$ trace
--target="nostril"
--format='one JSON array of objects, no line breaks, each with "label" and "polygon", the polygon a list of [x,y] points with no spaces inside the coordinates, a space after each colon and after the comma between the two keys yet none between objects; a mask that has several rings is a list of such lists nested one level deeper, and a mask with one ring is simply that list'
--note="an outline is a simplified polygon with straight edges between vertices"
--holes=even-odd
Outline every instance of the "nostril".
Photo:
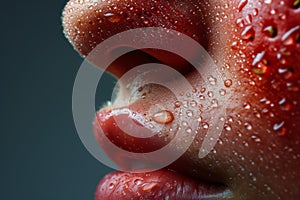
[{"label": "nostril", "polygon": [[[114,60],[111,64],[106,70],[118,78],[119,78],[128,71],[133,68],[143,64],[154,63],[163,64],[169,67],[173,68],[179,72],[183,75],[193,70],[194,68],[188,61],[178,55],[174,53],[162,50],[156,49],[145,49],[135,50],[129,47],[123,47],[112,50],[110,54],[121,55],[119,51],[123,52],[125,48],[133,50],[121,56]],[[165,80],[169,79],[165,76]]]},{"label": "nostril", "polygon": [[[109,65],[105,70],[113,75],[117,78],[122,77],[125,73],[134,68],[142,65],[151,63],[156,64],[162,64],[172,68],[179,72],[183,75],[193,70],[194,68],[187,60],[176,54],[165,50],[159,49],[155,49],[147,48],[137,49],[133,47],[120,45],[122,46],[113,46],[106,51],[100,52],[102,56],[99,60],[97,48],[94,54],[92,50],[91,56],[87,57],[88,60],[97,66],[101,68],[105,68],[107,66],[103,66],[103,58],[113,61]],[[166,81],[169,77],[165,77]]]},{"label": "nostril", "polygon": [[[122,55],[116,59],[110,64],[106,70],[110,73],[118,78],[122,77],[126,72],[135,67],[143,64],[150,63],[156,63],[160,62],[157,59],[150,55],[140,50],[135,50],[130,47],[119,47],[121,48],[112,49],[114,50],[110,51],[108,55]],[[132,50],[125,54],[120,53],[120,50],[122,53],[125,49],[130,50],[128,49]]]}]

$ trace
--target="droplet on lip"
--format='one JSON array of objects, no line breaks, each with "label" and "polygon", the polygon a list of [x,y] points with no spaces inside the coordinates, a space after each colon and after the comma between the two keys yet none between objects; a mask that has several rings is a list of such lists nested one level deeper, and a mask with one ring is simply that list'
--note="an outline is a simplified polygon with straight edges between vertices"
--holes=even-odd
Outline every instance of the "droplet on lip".
[{"label": "droplet on lip", "polygon": [[144,191],[148,191],[152,189],[158,185],[157,183],[148,183],[144,184],[144,185],[142,189]]},{"label": "droplet on lip", "polygon": [[160,124],[167,124],[171,123],[174,119],[174,117],[172,113],[170,111],[166,110],[161,110],[163,111],[160,111],[154,114],[152,118],[153,120],[154,121]]},{"label": "droplet on lip", "polygon": [[113,22],[111,23],[116,23],[120,21],[121,20],[121,16],[116,14],[110,13],[105,13],[104,16],[107,17],[108,21]]},{"label": "droplet on lip", "polygon": [[115,184],[111,182],[112,183],[110,183],[108,188],[111,189],[113,189],[115,186]]}]

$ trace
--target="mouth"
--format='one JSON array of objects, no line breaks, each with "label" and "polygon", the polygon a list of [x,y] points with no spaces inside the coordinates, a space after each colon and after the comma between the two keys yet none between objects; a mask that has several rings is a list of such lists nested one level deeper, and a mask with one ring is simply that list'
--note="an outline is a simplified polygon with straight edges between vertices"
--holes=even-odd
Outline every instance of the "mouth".
[{"label": "mouth", "polygon": [[95,193],[95,200],[120,199],[172,199],[181,200],[216,199],[233,199],[233,194],[230,189],[223,184],[219,183],[211,183],[193,179],[173,171],[166,169],[156,171],[145,173],[114,172],[105,176],[100,182]]},{"label": "mouth", "polygon": [[[139,100],[128,106],[124,106],[120,108],[104,108],[97,113],[94,125],[95,136],[98,142],[107,155],[122,169],[127,172],[114,172],[105,176],[100,182],[95,193],[95,200],[118,199],[173,199],[182,200],[205,199],[233,199],[233,193],[229,187],[215,177],[208,177],[204,174],[202,175],[192,176],[189,172],[185,173],[172,163],[163,168],[155,171],[151,170],[141,173],[134,170],[136,166],[141,166],[139,161],[133,156],[127,152],[139,153],[140,154],[156,151],[169,143],[173,138],[172,133],[163,131],[164,135],[155,135],[147,138],[139,137],[135,137],[128,133],[134,132],[134,125],[145,128],[149,128],[146,122],[148,118],[149,113],[145,112],[149,103],[142,102]],[[155,162],[155,164],[160,164],[160,159],[163,162],[174,153],[178,149],[174,148],[174,152],[154,158],[151,158],[150,162]],[[127,153],[114,151],[104,138],[108,138],[111,143],[125,151]],[[119,127],[120,123],[126,125],[125,129]],[[175,118],[166,120],[176,120],[176,114]],[[101,136],[100,132],[106,134]],[[165,124],[168,130],[168,123]],[[206,173],[204,169],[202,173]],[[101,131],[98,130],[101,126]],[[163,119],[167,119],[165,116]]]},{"label": "mouth", "polygon": [[[95,200],[118,199],[176,199],[180,200],[205,199],[233,199],[233,192],[222,182],[216,181],[216,178],[198,178],[207,176],[205,174],[192,177],[189,172],[185,173],[172,166],[173,162],[169,162],[161,167],[157,167],[146,172],[137,170],[134,167],[144,165],[138,160],[142,157],[135,157],[135,154],[145,154],[159,150],[170,143],[178,133],[178,127],[173,127],[174,124],[183,124],[176,106],[167,104],[164,102],[176,102],[176,96],[173,96],[173,101],[171,92],[155,84],[145,85],[142,88],[135,84],[138,76],[133,79],[129,78],[129,80],[122,79],[118,96],[111,106],[102,109],[96,114],[96,118],[94,122],[94,132],[97,140],[101,147],[119,168],[126,172],[114,172],[105,176],[99,183],[95,196]],[[171,66],[187,76],[192,67],[181,59],[172,54],[162,51],[147,49],[133,51],[120,57],[113,62],[107,70],[119,79],[134,67],[148,62],[153,63],[160,63]],[[178,148],[185,148],[184,140],[191,136],[180,135],[180,141],[166,154],[162,154],[157,157],[149,157],[141,161],[153,162],[155,166],[163,163],[178,152]],[[166,113],[162,114],[160,108],[156,105],[161,105],[164,111],[170,111],[170,117]],[[112,149],[112,145],[107,143],[111,143],[124,151],[120,152]],[[160,113],[158,121],[153,120],[153,115]],[[163,94],[170,99],[163,101],[164,97],[158,94]],[[107,58],[114,52],[109,52]],[[134,97],[128,102],[128,97]],[[188,149],[188,145],[181,155]],[[129,96],[125,93],[131,93]],[[132,91],[138,92],[133,94]],[[167,79],[166,75],[163,79]],[[133,85],[128,88],[131,83]],[[162,125],[163,129],[158,125]],[[137,135],[131,134],[135,132]]]}]

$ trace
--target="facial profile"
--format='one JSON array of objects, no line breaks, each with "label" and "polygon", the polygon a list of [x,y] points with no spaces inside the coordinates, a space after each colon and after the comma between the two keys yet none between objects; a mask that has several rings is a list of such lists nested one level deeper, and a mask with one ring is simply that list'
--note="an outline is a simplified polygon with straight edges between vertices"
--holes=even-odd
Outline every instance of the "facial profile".
[{"label": "facial profile", "polygon": [[[104,62],[109,62],[105,71],[119,79],[118,95],[112,104],[102,108],[96,113],[93,125],[96,140],[103,149],[124,172],[114,172],[104,177],[100,182],[95,193],[95,199],[281,199],[300,199],[299,159],[300,154],[300,0],[241,0],[233,1],[209,0],[205,1],[195,0],[152,0],[148,1],[116,0],[107,1],[89,0],[70,0],[65,7],[62,18],[65,35],[77,51],[89,61],[104,69]],[[149,162],[167,164],[153,170],[134,172],[130,171],[132,163],[139,163],[128,152],[144,155],[161,149],[169,143],[171,148],[152,157]],[[111,143],[123,151],[112,150]],[[116,43],[110,42],[116,38]]]}]

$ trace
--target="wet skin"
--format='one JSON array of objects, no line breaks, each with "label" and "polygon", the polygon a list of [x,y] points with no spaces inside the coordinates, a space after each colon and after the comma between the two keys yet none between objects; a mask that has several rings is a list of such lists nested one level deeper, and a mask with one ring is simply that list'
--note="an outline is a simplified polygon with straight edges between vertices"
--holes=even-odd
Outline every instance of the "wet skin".
[{"label": "wet skin", "polygon": [[[220,138],[213,151],[204,158],[199,159],[198,154],[200,145],[207,131],[204,127],[208,124],[211,117],[209,112],[201,112],[201,125],[195,140],[186,153],[169,167],[174,170],[199,180],[221,183],[231,189],[235,199],[300,199],[300,169],[300,27],[300,9],[296,1],[233,1],[198,1],[194,0],[180,1],[175,0],[161,1],[130,1],[126,0],[103,2],[71,0],[66,6],[63,17],[64,30],[67,37],[81,55],[86,55],[100,42],[115,34],[129,29],[143,27],[162,27],[179,31],[195,39],[206,49],[215,61],[225,80],[215,80],[223,84],[230,101],[225,105],[227,114],[224,118],[225,124]],[[148,85],[141,90],[130,106],[123,104],[121,95],[114,105],[99,112],[96,118],[109,137],[119,146],[133,150],[139,148],[140,141],[125,137],[117,141],[119,131],[111,128],[113,121],[101,119],[100,115],[126,106],[132,111],[145,114],[145,118],[150,118],[148,110],[151,105],[160,104],[167,108],[175,117],[168,126],[179,125],[183,122],[178,120],[178,115],[181,105],[177,107],[174,95],[169,91],[157,85]],[[182,73],[195,89],[186,98],[190,110],[200,109],[199,104],[192,106],[190,101],[200,98],[201,94],[208,94],[202,90],[207,87],[194,69],[181,60],[163,52],[146,50],[142,52],[135,52],[132,56],[137,57],[137,64],[155,60],[170,65]],[[112,64],[108,71],[117,77],[121,77],[125,72],[132,68],[129,56]],[[191,120],[198,120],[199,116],[192,116]],[[97,133],[98,123],[94,126]],[[167,135],[169,131],[165,131],[162,135]],[[152,140],[159,144],[161,140]],[[121,84],[121,91],[126,89]],[[115,13],[109,16],[104,13]],[[211,91],[216,94],[221,91]]]}]

